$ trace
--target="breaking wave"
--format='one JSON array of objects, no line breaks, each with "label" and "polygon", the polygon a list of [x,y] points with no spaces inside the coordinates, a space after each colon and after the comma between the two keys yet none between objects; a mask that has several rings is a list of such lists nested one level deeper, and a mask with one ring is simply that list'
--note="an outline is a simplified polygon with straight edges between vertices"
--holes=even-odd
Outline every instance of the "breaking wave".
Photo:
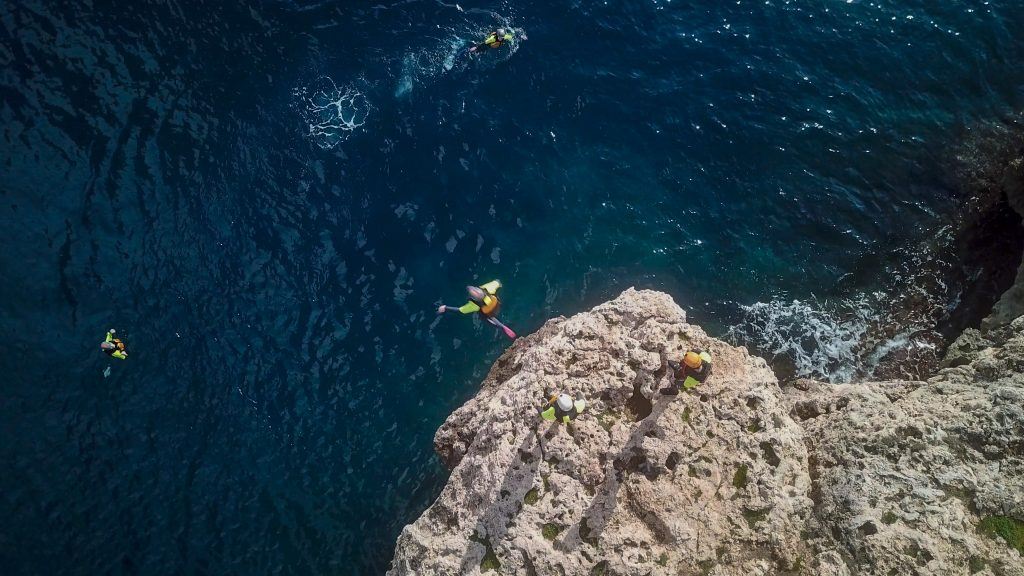
[{"label": "breaking wave", "polygon": [[931,372],[945,347],[952,315],[960,304],[964,287],[976,278],[963,277],[960,268],[948,257],[957,240],[949,226],[939,230],[924,244],[894,252],[891,265],[884,267],[880,289],[872,292],[850,290],[848,296],[832,299],[785,300],[779,299],[740,306],[740,320],[728,329],[727,336],[734,343],[748,346],[758,354],[767,357],[781,378],[813,377],[833,382],[847,382],[870,376],[885,378],[922,378]]},{"label": "breaking wave", "polygon": [[731,341],[750,346],[762,354],[770,356],[776,363],[781,357],[791,363],[794,376],[819,376],[834,382],[851,380],[865,369],[862,359],[862,349],[865,338],[873,324],[877,323],[879,315],[873,301],[876,297],[861,296],[835,301],[800,300],[760,302],[742,307],[743,319],[729,329],[728,336]]}]

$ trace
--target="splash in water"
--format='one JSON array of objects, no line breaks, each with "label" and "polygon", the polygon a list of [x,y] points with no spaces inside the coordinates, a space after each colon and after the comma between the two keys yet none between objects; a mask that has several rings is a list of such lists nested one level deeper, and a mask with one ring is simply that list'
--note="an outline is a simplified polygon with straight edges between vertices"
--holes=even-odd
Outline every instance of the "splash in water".
[{"label": "splash in water", "polygon": [[[468,15],[464,24],[447,30],[446,35],[431,46],[406,53],[403,57],[394,92],[395,98],[401,98],[410,94],[418,86],[430,84],[442,75],[462,72],[468,70],[489,70],[509,60],[518,50],[522,43],[527,37],[524,29],[511,27],[507,18],[490,12],[470,11],[485,14],[489,21],[485,23],[478,22],[480,14]],[[485,37],[489,30],[503,28],[512,32],[513,39],[505,43],[501,48],[474,55],[469,52],[470,48]]]},{"label": "splash in water", "polygon": [[345,141],[358,129],[365,125],[371,109],[369,102],[363,93],[350,84],[339,88],[331,78],[325,76],[319,78],[312,86],[296,89],[295,94],[299,99],[298,107],[307,125],[307,132],[312,141],[322,148],[331,149]]}]

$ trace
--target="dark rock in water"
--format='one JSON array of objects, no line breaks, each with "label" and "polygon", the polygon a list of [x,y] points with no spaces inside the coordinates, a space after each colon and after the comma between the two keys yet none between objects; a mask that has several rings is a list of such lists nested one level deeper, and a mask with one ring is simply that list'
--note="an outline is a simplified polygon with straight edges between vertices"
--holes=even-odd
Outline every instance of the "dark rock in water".
[{"label": "dark rock in water", "polygon": [[947,343],[946,339],[936,331],[920,331],[907,338],[905,342],[883,355],[879,360],[872,373],[872,377],[878,379],[892,379],[919,380],[927,378],[938,368],[942,355]]},{"label": "dark rock in water", "polygon": [[[839,282],[836,296],[826,301],[760,303],[746,308],[745,318],[730,329],[729,338],[765,357],[783,384],[799,377],[815,375],[834,382],[878,378],[923,379],[936,370],[949,344],[968,328],[990,328],[1005,324],[1024,313],[1024,269],[1017,271],[1024,251],[1024,125],[1009,122],[972,131],[958,150],[943,183],[958,200],[959,209],[954,220],[918,244],[866,255],[862,263]],[[877,292],[865,293],[861,291],[864,285],[882,286]]]},{"label": "dark rock in water", "polygon": [[1024,210],[1024,126],[1015,121],[988,126],[964,146],[957,158],[956,173],[962,183],[966,200],[958,238],[956,260],[961,263],[964,288],[959,304],[950,315],[949,321],[940,328],[951,341],[969,327],[979,327],[984,319],[987,329],[1008,323],[1024,312],[1024,287],[1017,281],[1017,269],[1024,251],[1024,226],[1021,221]]},{"label": "dark rock in water", "polygon": [[970,138],[958,153],[952,171],[952,185],[963,200],[959,216],[950,228],[908,254],[909,259],[895,273],[884,310],[865,332],[861,354],[875,360],[866,366],[864,377],[922,379],[937,370],[948,345],[968,328],[989,327],[1005,324],[1024,313],[1024,278],[1015,284],[1024,249],[1024,127],[1012,122],[988,127]]}]

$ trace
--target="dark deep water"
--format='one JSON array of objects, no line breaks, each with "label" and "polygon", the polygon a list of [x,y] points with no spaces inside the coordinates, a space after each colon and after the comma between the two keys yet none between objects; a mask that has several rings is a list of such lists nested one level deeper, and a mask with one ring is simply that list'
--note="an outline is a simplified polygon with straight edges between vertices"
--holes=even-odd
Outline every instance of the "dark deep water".
[{"label": "dark deep water", "polygon": [[[527,2],[491,4],[410,1],[363,4],[344,2],[14,2],[0,4],[2,299],[0,333],[7,344],[0,410],[0,564],[5,574],[373,574],[385,571],[397,533],[429,504],[447,477],[430,448],[434,429],[470,394],[506,342],[477,321],[433,315],[438,303],[458,304],[467,282],[503,279],[506,322],[525,335],[552,316],[584,310],[632,285],[668,290],[710,332],[722,335],[742,305],[834,296],[876,256],[919,241],[944,226],[955,203],[942,175],[944,158],[964,127],[1024,108],[1024,9],[1010,1],[801,2],[765,1]],[[527,31],[528,41],[470,63],[460,43],[500,23]],[[96,348],[110,326],[129,342],[129,361],[109,361]]]}]

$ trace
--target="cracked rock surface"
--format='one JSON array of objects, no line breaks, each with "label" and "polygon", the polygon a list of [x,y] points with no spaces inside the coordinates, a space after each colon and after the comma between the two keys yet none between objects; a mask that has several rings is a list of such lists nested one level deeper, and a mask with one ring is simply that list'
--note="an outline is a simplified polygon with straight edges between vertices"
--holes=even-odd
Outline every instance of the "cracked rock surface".
[{"label": "cracked rock surface", "polygon": [[[698,327],[687,323],[684,312],[664,293],[628,290],[616,299],[576,316],[551,320],[535,334],[517,341],[495,364],[477,396],[453,413],[436,434],[435,447],[453,474],[435,503],[401,534],[390,574],[476,574],[485,569],[500,574],[603,574],[702,573],[769,574],[809,557],[799,535],[811,506],[806,450],[800,429],[790,417],[775,377],[763,360],[708,336]],[[702,386],[674,397],[659,392],[671,384],[665,357],[676,360],[690,347],[703,347],[714,356],[714,375]],[[557,391],[584,394],[592,405],[569,427],[540,420],[536,410]]]},{"label": "cracked rock surface", "polygon": [[794,415],[802,425],[807,443],[815,509],[807,529],[808,540],[824,558],[817,574],[969,574],[1024,575],[1022,556],[1001,539],[978,531],[984,518],[1024,516],[1024,316],[1009,326],[983,334],[970,329],[949,349],[944,368],[926,382],[876,382],[836,385],[809,383],[787,393]]},{"label": "cracked rock surface", "polygon": [[[453,473],[438,499],[399,536],[390,575],[520,574],[524,575],[981,574],[1024,576],[1021,554],[997,536],[978,531],[984,518],[1024,517],[1024,317],[998,329],[968,332],[949,350],[943,371],[925,383],[899,381],[830,385],[804,380],[784,392],[764,360],[705,335],[665,293],[628,290],[614,300],[572,317],[552,319],[534,334],[516,341],[496,362],[477,395],[450,416],[435,435],[435,449]],[[691,346],[708,350],[714,358],[714,373],[702,386],[674,397],[659,392],[671,384],[666,358],[677,360]],[[542,421],[537,410],[553,393],[584,394],[591,406],[571,426]]]}]

